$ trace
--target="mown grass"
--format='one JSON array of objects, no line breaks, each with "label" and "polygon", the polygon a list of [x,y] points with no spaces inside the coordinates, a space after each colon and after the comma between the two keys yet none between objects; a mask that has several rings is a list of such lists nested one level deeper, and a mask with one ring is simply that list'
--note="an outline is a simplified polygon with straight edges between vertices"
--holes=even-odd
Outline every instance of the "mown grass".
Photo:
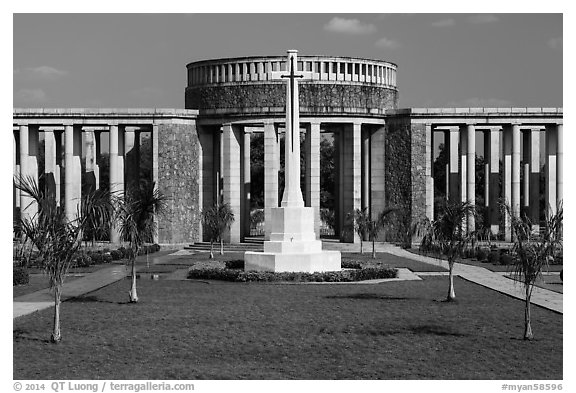
[{"label": "mown grass", "polygon": [[52,321],[52,309],[14,319],[13,334],[13,361],[14,379],[507,379],[562,379],[562,315],[533,306],[533,327],[536,338],[533,342],[523,341],[523,302],[456,278],[458,302],[441,303],[448,286],[445,277],[431,277],[421,281],[397,282],[375,285],[301,285],[214,283],[139,280],[140,303],[125,304],[128,283],[122,281],[61,305],[63,343],[56,345],[48,343]]}]

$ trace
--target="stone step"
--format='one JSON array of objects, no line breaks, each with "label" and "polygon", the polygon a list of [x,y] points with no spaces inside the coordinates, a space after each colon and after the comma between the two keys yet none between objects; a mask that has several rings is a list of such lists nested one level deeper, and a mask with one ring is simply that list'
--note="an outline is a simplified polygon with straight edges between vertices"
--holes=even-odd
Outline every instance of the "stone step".
[{"label": "stone step", "polygon": [[[263,241],[259,243],[256,242],[252,243],[226,244],[224,244],[224,250],[227,251],[238,251],[236,252],[245,251],[263,251]],[[189,250],[206,251],[210,250],[210,242],[197,242],[184,247],[184,249]],[[214,250],[218,251],[221,245],[214,243]]]}]

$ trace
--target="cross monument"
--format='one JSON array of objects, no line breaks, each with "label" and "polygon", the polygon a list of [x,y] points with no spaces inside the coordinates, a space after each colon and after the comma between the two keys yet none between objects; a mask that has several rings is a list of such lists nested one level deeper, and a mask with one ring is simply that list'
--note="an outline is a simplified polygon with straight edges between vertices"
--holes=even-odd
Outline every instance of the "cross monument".
[{"label": "cross monument", "polygon": [[273,207],[270,240],[264,242],[264,252],[245,252],[245,270],[284,272],[308,272],[341,271],[341,256],[339,251],[323,251],[321,241],[317,240],[314,231],[314,213],[312,207],[305,207],[300,186],[300,129],[298,87],[298,79],[312,79],[312,72],[297,72],[297,50],[289,50],[286,65],[286,71],[271,71],[271,79],[286,80],[285,161],[285,188],[280,207]]}]

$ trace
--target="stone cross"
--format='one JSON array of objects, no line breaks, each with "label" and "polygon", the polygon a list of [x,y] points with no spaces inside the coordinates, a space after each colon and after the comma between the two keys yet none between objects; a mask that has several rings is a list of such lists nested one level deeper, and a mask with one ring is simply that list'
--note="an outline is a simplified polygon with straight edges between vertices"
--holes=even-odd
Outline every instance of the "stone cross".
[{"label": "stone cross", "polygon": [[285,187],[281,205],[283,207],[303,207],[304,203],[300,186],[300,131],[299,110],[298,87],[298,79],[312,79],[312,72],[299,72],[297,75],[297,50],[288,50],[286,66],[287,75],[282,71],[277,71],[271,72],[272,79],[288,79],[286,91],[286,108],[285,161]]}]

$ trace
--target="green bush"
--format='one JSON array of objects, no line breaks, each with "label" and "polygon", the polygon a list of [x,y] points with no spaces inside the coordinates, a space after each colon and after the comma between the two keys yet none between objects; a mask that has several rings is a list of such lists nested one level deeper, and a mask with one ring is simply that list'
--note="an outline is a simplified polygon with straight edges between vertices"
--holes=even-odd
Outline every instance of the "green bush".
[{"label": "green bush", "polygon": [[500,264],[505,265],[509,265],[513,264],[513,258],[511,255],[507,254],[502,254],[500,257]]},{"label": "green bush", "polygon": [[105,253],[107,254],[102,254],[102,263],[110,263],[114,260],[113,259],[110,253]]},{"label": "green bush", "polygon": [[126,251],[127,253],[127,249],[126,248],[122,246],[123,247],[120,247],[117,251],[121,253],[122,257],[120,259],[126,258],[127,256]]},{"label": "green bush", "polygon": [[122,252],[121,252],[117,250],[114,250],[110,251],[110,256],[111,256],[113,261],[119,260],[122,259]]},{"label": "green bush", "polygon": [[476,257],[478,261],[484,261],[487,259],[488,255],[488,251],[484,249],[480,248],[478,248],[476,252]]},{"label": "green bush", "polygon": [[103,254],[99,252],[95,252],[90,254],[91,258],[92,258],[93,264],[102,264],[104,259],[104,254]]},{"label": "green bush", "polygon": [[80,254],[75,258],[74,262],[74,266],[77,267],[88,267],[93,264],[93,260],[89,254]]},{"label": "green bush", "polygon": [[225,261],[225,265],[227,269],[244,269],[245,266],[244,261],[245,260],[232,260],[228,261]]},{"label": "green bush", "polygon": [[488,254],[487,259],[489,263],[491,263],[495,264],[500,262],[500,253],[497,251],[492,251]]},{"label": "green bush", "polygon": [[362,267],[362,265],[360,261],[352,260],[342,260],[341,263],[341,267],[347,269],[361,269]]},{"label": "green bush", "polygon": [[350,282],[374,279],[393,278],[397,277],[397,270],[390,268],[369,268],[336,272],[320,272],[310,273],[292,272],[280,273],[251,271],[247,272],[237,269],[226,269],[210,268],[208,269],[194,269],[189,271],[188,276],[189,279],[203,279],[218,280],[238,282],[308,282]]},{"label": "green bush", "polygon": [[28,284],[29,282],[29,274],[27,269],[20,267],[14,267],[13,270],[13,286],[20,285]]}]

